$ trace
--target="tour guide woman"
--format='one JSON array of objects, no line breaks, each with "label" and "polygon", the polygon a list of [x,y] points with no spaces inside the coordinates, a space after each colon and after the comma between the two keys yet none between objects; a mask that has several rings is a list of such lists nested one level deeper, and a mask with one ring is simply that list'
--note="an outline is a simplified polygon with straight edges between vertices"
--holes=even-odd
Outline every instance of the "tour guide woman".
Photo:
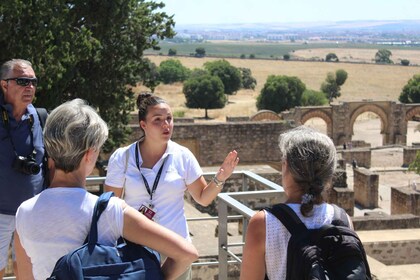
[{"label": "tour guide woman", "polygon": [[[184,191],[188,191],[196,202],[204,206],[209,205],[221,191],[224,183],[231,175],[238,163],[237,151],[230,151],[217,173],[208,184],[204,178],[201,167],[190,150],[170,140],[174,129],[173,117],[170,106],[161,98],[149,93],[141,93],[137,100],[139,123],[142,135],[138,141],[128,146],[117,149],[110,157],[105,185],[105,191],[113,191],[117,196],[122,197],[130,205],[158,223],[177,233],[186,239],[190,240],[188,228],[184,211]],[[190,279],[190,269],[179,279]]]}]

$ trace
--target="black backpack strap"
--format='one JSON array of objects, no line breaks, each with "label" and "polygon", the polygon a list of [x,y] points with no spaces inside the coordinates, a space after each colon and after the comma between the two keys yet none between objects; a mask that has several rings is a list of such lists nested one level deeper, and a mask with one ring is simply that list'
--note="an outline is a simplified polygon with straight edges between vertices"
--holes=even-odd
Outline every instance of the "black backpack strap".
[{"label": "black backpack strap", "polygon": [[307,228],[305,225],[297,215],[287,204],[281,203],[269,208],[265,208],[268,212],[272,213],[276,218],[280,220],[282,224],[286,227],[289,232],[293,235],[300,232],[307,230]]},{"label": "black backpack strap", "polygon": [[110,199],[115,194],[112,192],[107,192],[102,194],[101,194],[96,203],[95,206],[93,213],[91,225],[89,233],[87,239],[88,247],[93,248],[97,242],[98,234],[97,223],[102,213],[106,208]]},{"label": "black backpack strap", "polygon": [[42,129],[44,128],[46,120],[48,116],[48,113],[46,109],[44,108],[35,108],[37,112],[38,116]]},{"label": "black backpack strap", "polygon": [[332,205],[334,209],[334,214],[332,222],[333,225],[340,226],[344,226],[350,228],[350,226],[347,214],[344,209],[334,204],[332,204]]}]

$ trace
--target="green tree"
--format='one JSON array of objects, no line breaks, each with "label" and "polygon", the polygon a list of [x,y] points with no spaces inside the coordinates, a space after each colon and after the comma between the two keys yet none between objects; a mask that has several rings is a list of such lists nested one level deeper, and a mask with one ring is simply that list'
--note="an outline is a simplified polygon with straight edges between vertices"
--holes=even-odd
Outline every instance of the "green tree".
[{"label": "green tree", "polygon": [[204,67],[211,75],[218,76],[221,80],[223,82],[224,88],[225,93],[229,95],[235,94],[237,90],[239,90],[241,86],[241,73],[239,69],[233,66],[227,61],[223,59],[223,60],[210,61],[205,63]]},{"label": "green tree", "polygon": [[420,103],[420,74],[417,74],[413,76],[403,88],[401,93],[399,97],[399,101],[403,103]]},{"label": "green tree", "polygon": [[134,108],[134,94],[131,88],[143,80],[148,64],[143,57],[143,51],[151,48],[158,49],[158,40],[173,36],[174,20],[165,13],[160,11],[164,4],[150,1],[120,0],[83,1],[45,0],[29,1],[9,0],[0,2],[0,45],[2,50],[0,54],[0,63],[14,57],[27,59],[32,62],[35,71],[40,80],[35,101],[36,106],[45,107],[50,110],[65,101],[79,97],[86,100],[97,109],[110,128],[110,137],[103,149],[108,153],[115,147],[127,142],[130,130],[127,126],[130,114]]},{"label": "green tree", "polygon": [[342,69],[338,69],[335,73],[331,72],[328,73],[325,81],[321,86],[321,91],[324,92],[330,103],[331,103],[334,98],[338,98],[341,94],[341,87],[345,82],[348,76],[347,72],[346,71]]},{"label": "green tree", "polygon": [[255,59],[256,58],[255,54],[250,54],[249,57],[249,59]]},{"label": "green tree", "polygon": [[375,62],[379,64],[393,64],[393,61],[389,58],[392,56],[392,52],[390,50],[384,49],[379,49],[375,55]]},{"label": "green tree", "polygon": [[240,57],[241,59],[245,59],[246,57],[246,55],[245,54],[241,54]]},{"label": "green tree", "polygon": [[175,59],[167,59],[169,60],[162,61],[159,66],[158,70],[160,79],[163,83],[168,84],[170,84],[176,82],[181,82],[187,79],[190,73],[190,70],[184,66],[182,64],[179,60]]},{"label": "green tree", "polygon": [[206,54],[205,48],[203,47],[197,47],[195,50],[195,56],[198,57],[204,57]]},{"label": "green tree", "polygon": [[154,92],[155,88],[160,84],[160,78],[158,68],[155,63],[154,63],[147,58],[145,58],[146,67],[145,72],[142,78],[142,84],[147,87],[152,91],[150,92]]},{"label": "green tree", "polygon": [[168,51],[168,56],[176,56],[177,54],[177,50],[173,48],[170,48]]},{"label": "green tree", "polygon": [[254,90],[257,83],[256,79],[252,76],[252,74],[251,69],[247,68],[238,68],[241,72],[241,79],[242,83],[241,87],[246,89],[250,89]]},{"label": "green tree", "polygon": [[401,65],[406,66],[408,66],[410,63],[410,61],[406,59],[402,59],[401,61]]},{"label": "green tree", "polygon": [[270,75],[267,79],[262,90],[260,94],[257,98],[257,109],[262,110],[264,109],[271,110],[278,113],[300,105],[302,95],[306,88],[305,84],[297,77],[283,76]]},{"label": "green tree", "polygon": [[283,59],[287,61],[288,60],[290,60],[290,54],[284,54],[283,57]]},{"label": "green tree", "polygon": [[301,98],[301,106],[320,106],[324,105],[328,103],[328,100],[323,92],[312,90],[307,89],[307,90],[304,91]]},{"label": "green tree", "polygon": [[186,98],[186,107],[191,108],[205,109],[205,118],[208,119],[208,109],[216,109],[225,107],[227,102],[227,98],[224,92],[224,87],[222,82],[219,77],[211,75],[207,73],[197,72],[189,79],[184,83],[183,92]]},{"label": "green tree", "polygon": [[339,60],[336,54],[334,53],[329,53],[326,55],[326,59],[324,59],[328,62],[338,62]]}]

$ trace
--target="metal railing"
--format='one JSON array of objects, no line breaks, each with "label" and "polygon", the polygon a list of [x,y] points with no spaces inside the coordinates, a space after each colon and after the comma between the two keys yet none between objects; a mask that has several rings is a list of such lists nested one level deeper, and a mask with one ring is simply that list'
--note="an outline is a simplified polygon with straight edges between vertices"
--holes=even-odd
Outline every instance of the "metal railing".
[{"label": "metal railing", "polygon": [[[224,280],[228,278],[228,265],[231,263],[242,263],[241,258],[229,248],[243,246],[247,227],[250,218],[255,214],[254,210],[248,207],[246,201],[258,199],[276,198],[280,201],[285,201],[285,196],[283,188],[279,185],[272,182],[254,173],[246,171],[242,172],[243,178],[243,192],[238,192],[220,193],[218,196],[218,217],[219,233],[218,237],[219,253],[218,259],[219,267],[219,279]],[[228,243],[228,210],[230,209],[244,218],[243,225],[243,242],[239,244],[237,243]],[[249,181],[257,182],[267,188],[266,190],[252,191],[248,191],[248,185]],[[230,257],[231,260],[227,259]]]},{"label": "metal railing", "polygon": [[[228,265],[230,264],[241,263],[241,257],[233,252],[230,248],[237,247],[243,247],[245,236],[243,233],[242,242],[228,243],[228,225],[229,221],[243,219],[242,232],[245,234],[249,220],[256,212],[247,205],[249,200],[276,198],[279,201],[284,201],[285,197],[283,188],[279,185],[250,171],[235,171],[233,176],[229,179],[240,176],[242,183],[241,192],[234,192],[220,193],[218,196],[218,216],[214,217],[187,217],[187,221],[190,222],[214,220],[218,220],[218,260],[207,262],[195,262],[192,266],[199,266],[218,265],[219,269],[219,279],[223,280],[227,279]],[[102,185],[106,177],[95,177],[87,177],[87,186]],[[253,191],[249,191],[249,186],[251,182],[257,183],[264,190]],[[203,176],[214,176],[216,172],[205,172]],[[237,213],[237,215],[229,215],[229,210]]]}]

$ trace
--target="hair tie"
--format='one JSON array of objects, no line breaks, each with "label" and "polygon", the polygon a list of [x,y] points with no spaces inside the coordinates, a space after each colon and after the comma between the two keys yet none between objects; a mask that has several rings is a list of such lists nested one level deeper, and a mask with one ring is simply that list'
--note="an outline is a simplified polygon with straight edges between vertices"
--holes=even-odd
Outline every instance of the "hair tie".
[{"label": "hair tie", "polygon": [[301,201],[302,199],[302,204],[307,204],[311,202],[312,202],[314,196],[311,194],[306,193],[303,195],[302,196]]}]

